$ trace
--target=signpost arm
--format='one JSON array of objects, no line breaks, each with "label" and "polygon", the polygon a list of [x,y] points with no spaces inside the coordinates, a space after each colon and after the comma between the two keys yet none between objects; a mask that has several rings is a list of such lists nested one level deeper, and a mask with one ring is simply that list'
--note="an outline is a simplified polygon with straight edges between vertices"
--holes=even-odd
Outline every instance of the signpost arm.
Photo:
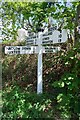
[{"label": "signpost arm", "polygon": [[37,78],[38,76],[37,81],[37,94],[43,93],[42,92],[42,47],[41,43],[42,39],[41,35],[39,33],[39,42],[38,40],[39,44],[39,48],[38,59],[38,64],[37,75],[38,73]]}]

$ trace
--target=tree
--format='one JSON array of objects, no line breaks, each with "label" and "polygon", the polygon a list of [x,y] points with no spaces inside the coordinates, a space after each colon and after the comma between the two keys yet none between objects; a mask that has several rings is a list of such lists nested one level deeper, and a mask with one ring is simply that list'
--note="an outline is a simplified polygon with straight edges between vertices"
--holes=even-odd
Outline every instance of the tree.
[{"label": "tree", "polygon": [[[15,40],[16,38],[17,33],[17,29],[23,27],[25,22],[27,22],[27,25],[31,27],[33,31],[37,32],[40,27],[41,27],[44,22],[47,24],[48,24],[48,18],[50,13],[52,18],[56,20],[56,24],[57,22],[59,26],[60,24],[62,28],[62,24],[63,22],[63,27],[66,28],[70,29],[70,32],[72,32],[72,29],[73,31],[75,25],[74,20],[76,13],[76,7],[78,4],[78,2],[72,3],[73,4],[69,7],[64,5],[66,5],[65,1],[63,4],[59,3],[45,2],[38,2],[40,3],[34,2],[26,2],[26,4],[23,2],[3,2],[2,4],[3,14],[2,12],[3,24],[4,27],[3,28],[4,40]],[[32,25],[30,21],[30,19],[32,21]]]},{"label": "tree", "polygon": [[77,10],[75,23],[75,44],[80,41],[80,31],[79,33],[80,29],[80,1],[78,7],[77,5]]}]

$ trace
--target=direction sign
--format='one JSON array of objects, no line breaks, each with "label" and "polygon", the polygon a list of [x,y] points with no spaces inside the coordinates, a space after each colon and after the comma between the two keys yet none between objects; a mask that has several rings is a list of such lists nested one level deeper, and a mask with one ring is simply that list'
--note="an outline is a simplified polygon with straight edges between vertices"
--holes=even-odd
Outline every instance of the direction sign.
[{"label": "direction sign", "polygon": [[27,43],[27,45],[35,45],[35,39],[28,38]]},{"label": "direction sign", "polygon": [[5,49],[5,54],[12,54],[10,55],[17,54],[33,54],[35,51],[35,46],[6,46]]},{"label": "direction sign", "polygon": [[52,35],[45,35],[47,36],[42,36],[42,45],[49,44],[53,44],[53,42]]},{"label": "direction sign", "polygon": [[[5,54],[12,54],[10,55],[17,54],[34,54],[34,53],[38,54],[39,52],[39,47],[37,46],[6,46],[5,49]],[[42,46],[42,53],[56,53],[54,52],[60,51],[60,47],[48,46]]]},{"label": "direction sign", "polygon": [[[43,46],[41,47],[42,49],[42,53],[54,53],[60,51],[60,47],[48,46]],[[39,52],[39,47],[37,45],[35,48],[35,52],[33,52],[38,54]]]},{"label": "direction sign", "polygon": [[[42,54],[45,53],[54,53],[58,51],[60,51],[60,47],[57,47],[51,46],[56,43],[61,43],[66,42],[67,38],[67,32],[64,28],[62,31],[54,30],[50,30],[46,33],[40,33],[38,34],[30,33],[29,37],[27,37],[26,42],[27,46],[6,46],[5,49],[5,54],[12,54],[10,55],[17,54],[34,54],[34,53],[38,54],[38,64],[37,79],[37,94],[42,93]],[[49,45],[50,46],[45,46],[45,45]]]},{"label": "direction sign", "polygon": [[43,51],[42,49],[43,53],[55,53],[59,51],[60,51],[60,47],[48,46],[43,47]]},{"label": "direction sign", "polygon": [[44,35],[44,37],[42,34],[42,45],[48,45],[46,44],[50,45],[48,44],[52,45],[51,44],[59,43],[63,43],[67,41],[67,32],[64,28],[62,31],[54,30],[53,34],[52,32],[49,34]]},{"label": "direction sign", "polygon": [[64,29],[60,31],[56,30],[52,31],[49,31],[45,33],[41,33],[41,38],[39,43],[39,35],[37,34],[33,34],[30,36],[26,38],[26,44],[28,45],[32,45],[32,46],[41,44],[42,46],[47,45],[52,45],[56,43],[63,43],[67,41],[67,31],[68,30]]},{"label": "direction sign", "polygon": [[38,34],[31,34],[31,36],[27,37],[26,40],[26,45],[38,45],[37,40],[38,42]]},{"label": "direction sign", "polygon": [[56,43],[63,43],[67,41],[67,32],[64,28],[62,31],[56,31],[56,29],[53,33],[53,44]]}]

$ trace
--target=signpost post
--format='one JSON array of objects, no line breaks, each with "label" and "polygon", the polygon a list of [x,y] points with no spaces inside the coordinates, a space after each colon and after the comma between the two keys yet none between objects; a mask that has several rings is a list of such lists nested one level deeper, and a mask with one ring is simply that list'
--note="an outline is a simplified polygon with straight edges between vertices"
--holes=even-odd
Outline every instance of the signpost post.
[{"label": "signpost post", "polygon": [[37,78],[37,94],[42,93],[42,45],[41,44],[42,36],[43,35],[39,34],[38,47],[39,48],[38,55],[38,65]]},{"label": "signpost post", "polygon": [[51,46],[56,43],[61,43],[66,42],[67,38],[67,32],[64,28],[62,31],[54,30],[52,33],[51,31],[46,33],[47,34],[41,33],[40,33],[37,35],[33,34],[35,35],[28,37],[28,39],[26,41],[27,46],[6,46],[5,49],[5,54],[11,54],[9,55],[18,54],[38,54],[38,62],[37,77],[37,94],[39,94],[43,92],[42,85],[43,81],[42,83],[42,54],[45,53],[54,53],[58,51],[60,51],[60,47],[57,47]]}]

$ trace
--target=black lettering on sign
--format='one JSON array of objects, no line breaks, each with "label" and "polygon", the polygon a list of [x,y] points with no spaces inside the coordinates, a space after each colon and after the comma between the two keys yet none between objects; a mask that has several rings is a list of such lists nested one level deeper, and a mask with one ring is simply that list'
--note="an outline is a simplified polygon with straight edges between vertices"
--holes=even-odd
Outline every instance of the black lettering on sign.
[{"label": "black lettering on sign", "polygon": [[54,52],[58,49],[54,47],[49,47],[48,49],[46,46],[45,51],[46,52]]},{"label": "black lettering on sign", "polygon": [[47,38],[43,38],[43,40],[49,40],[49,37],[45,37]]},{"label": "black lettering on sign", "polygon": [[53,52],[53,48],[47,47],[45,48],[45,52]]},{"label": "black lettering on sign", "polygon": [[56,50],[55,46],[53,49]]},{"label": "black lettering on sign", "polygon": [[60,32],[61,33],[62,33],[61,29]]},{"label": "black lettering on sign", "polygon": [[16,48],[19,50],[20,50],[20,48]]},{"label": "black lettering on sign", "polygon": [[15,54],[16,52],[14,49],[13,53]]},{"label": "black lettering on sign", "polygon": [[42,41],[42,44],[49,44],[53,43],[53,41]]},{"label": "black lettering on sign", "polygon": [[31,50],[31,48],[29,47],[22,47],[22,50]]},{"label": "black lettering on sign", "polygon": [[53,50],[53,48],[44,48],[48,50]]},{"label": "black lettering on sign", "polygon": [[33,45],[33,43],[27,43],[27,45]]},{"label": "black lettering on sign", "polygon": [[57,30],[57,26],[55,26],[50,28],[47,30],[52,31]]},{"label": "black lettering on sign", "polygon": [[46,52],[53,52],[53,50],[48,49],[46,50],[44,51]]},{"label": "black lettering on sign", "polygon": [[55,26],[54,25],[53,30],[57,30],[57,26]]},{"label": "black lettering on sign", "polygon": [[17,51],[14,51],[15,54],[17,54]]},{"label": "black lettering on sign", "polygon": [[16,50],[20,50],[20,48],[18,47],[10,47],[12,48],[7,50],[13,50],[11,49]]},{"label": "black lettering on sign", "polygon": [[52,32],[48,32],[48,35],[52,35]]},{"label": "black lettering on sign", "polygon": [[13,47],[14,50],[20,50],[20,47]]},{"label": "black lettering on sign", "polygon": [[20,54],[20,51],[18,51],[18,54]]},{"label": "black lettering on sign", "polygon": [[59,39],[58,38],[58,42],[61,42],[63,40]]},{"label": "black lettering on sign", "polygon": [[13,51],[13,54],[15,54],[15,51]]},{"label": "black lettering on sign", "polygon": [[28,36],[26,40],[28,40],[36,38],[36,36],[30,36],[29,38]]},{"label": "black lettering on sign", "polygon": [[35,39],[35,46],[37,43],[37,39]]},{"label": "black lettering on sign", "polygon": [[44,34],[41,36],[47,36],[49,34]]},{"label": "black lettering on sign", "polygon": [[31,37],[27,37],[27,40],[31,39]]},{"label": "black lettering on sign", "polygon": [[26,40],[29,41],[33,41],[33,39],[28,39],[30,40]]},{"label": "black lettering on sign", "polygon": [[28,42],[27,45],[33,45],[35,43],[31,42]]},{"label": "black lettering on sign", "polygon": [[33,36],[33,39],[37,37],[35,36]]},{"label": "black lettering on sign", "polygon": [[20,54],[20,51],[13,51],[14,54]]},{"label": "black lettering on sign", "polygon": [[8,47],[10,48],[6,48],[9,50],[11,50],[11,47]]},{"label": "black lettering on sign", "polygon": [[10,51],[9,54],[13,54],[13,51]]},{"label": "black lettering on sign", "polygon": [[31,37],[35,35],[33,34],[35,33],[29,32],[29,36],[31,36]]},{"label": "black lettering on sign", "polygon": [[59,37],[60,39],[62,36],[62,34],[60,34]]}]

